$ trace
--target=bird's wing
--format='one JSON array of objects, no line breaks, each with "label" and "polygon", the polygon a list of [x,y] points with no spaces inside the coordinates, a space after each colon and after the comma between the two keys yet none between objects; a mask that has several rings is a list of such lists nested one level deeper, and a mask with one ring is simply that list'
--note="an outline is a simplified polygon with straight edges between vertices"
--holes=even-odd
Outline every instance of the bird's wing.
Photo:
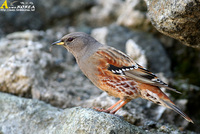
[{"label": "bird's wing", "polygon": [[170,87],[165,83],[162,81],[154,74],[143,67],[135,62],[128,56],[122,52],[114,48],[108,46],[104,46],[98,49],[97,54],[104,58],[109,65],[107,69],[111,71],[113,73],[119,75],[123,75],[128,78],[131,79],[145,83],[151,85],[165,88],[173,91],[177,93],[181,93],[177,91],[177,90]]}]

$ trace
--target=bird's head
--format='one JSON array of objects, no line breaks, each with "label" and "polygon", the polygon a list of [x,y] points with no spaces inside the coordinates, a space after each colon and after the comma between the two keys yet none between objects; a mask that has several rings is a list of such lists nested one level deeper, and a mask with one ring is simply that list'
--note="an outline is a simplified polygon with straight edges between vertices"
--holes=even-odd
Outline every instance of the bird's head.
[{"label": "bird's head", "polygon": [[96,40],[87,34],[82,32],[73,32],[75,33],[71,33],[64,36],[59,40],[51,44],[54,45],[61,45],[63,46],[76,57],[84,56],[83,55],[85,52],[86,54],[88,50],[92,50],[90,49],[94,47],[97,42]]}]

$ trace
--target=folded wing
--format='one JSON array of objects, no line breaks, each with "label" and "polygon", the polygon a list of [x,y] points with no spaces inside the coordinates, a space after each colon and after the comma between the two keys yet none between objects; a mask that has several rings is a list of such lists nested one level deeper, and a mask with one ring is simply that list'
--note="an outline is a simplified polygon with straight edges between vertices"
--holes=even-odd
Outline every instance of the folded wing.
[{"label": "folded wing", "polygon": [[129,78],[130,79],[134,79],[132,80],[138,81],[151,85],[161,87],[168,89],[177,93],[181,93],[177,91],[177,90],[170,87],[165,83],[162,81],[154,74],[143,67],[135,62],[128,56],[120,51],[108,46],[103,46],[105,47],[100,48],[97,53],[105,57],[109,65],[108,70],[109,70],[113,73],[119,75],[124,75],[124,76]]}]

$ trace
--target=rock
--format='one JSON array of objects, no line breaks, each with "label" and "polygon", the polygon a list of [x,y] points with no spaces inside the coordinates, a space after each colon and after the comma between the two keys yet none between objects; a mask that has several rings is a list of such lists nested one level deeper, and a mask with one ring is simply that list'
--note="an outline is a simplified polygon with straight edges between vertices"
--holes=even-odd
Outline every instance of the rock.
[{"label": "rock", "polygon": [[[141,134],[150,133],[158,133],[162,132],[163,134],[172,133],[182,133],[179,129],[171,125],[162,125],[158,123],[151,121],[146,121],[144,126],[140,127],[131,124],[127,122],[121,117],[114,115],[96,111],[91,109],[85,108],[77,107],[66,109],[62,109],[56,108],[50,105],[38,100],[32,99],[27,99],[15,96],[0,92],[0,108],[1,112],[0,117],[0,132],[3,134],[29,133],[33,134],[38,133],[44,134],[49,133],[56,133],[63,134],[67,132],[71,134],[78,133],[124,133],[128,134],[137,133]],[[188,131],[181,131],[184,133],[193,133]]]},{"label": "rock", "polygon": [[37,100],[27,99],[21,98],[3,93],[0,93],[0,108],[1,112],[0,117],[0,132],[4,134],[29,133],[33,134],[38,133],[44,134],[45,133],[56,133],[63,134],[67,132],[72,134],[77,133],[125,133],[129,134],[136,133],[147,133],[141,129],[136,126],[132,125],[120,118],[114,115],[103,113],[97,112],[91,109],[82,108],[78,107],[64,110],[56,108]]},{"label": "rock", "polygon": [[117,24],[121,25],[133,30],[137,29],[145,31],[149,31],[153,28],[149,19],[148,20],[147,12],[147,8],[145,2],[142,0],[126,0],[121,7],[120,12],[121,10],[119,17],[117,19]]},{"label": "rock", "polygon": [[178,40],[184,44],[195,48],[200,48],[200,40],[199,36],[200,32],[200,2],[198,1],[188,0],[170,1],[166,0],[160,1],[152,0],[154,1],[146,0],[145,0],[149,11],[149,16],[151,19],[152,24],[156,27],[156,29],[165,34],[169,36]]},{"label": "rock", "polygon": [[96,1],[95,5],[91,8],[89,12],[81,14],[78,20],[79,23],[82,23],[84,20],[86,24],[88,24],[93,27],[102,26],[108,25],[111,24],[116,21],[116,20],[120,13],[120,10],[119,10],[121,6],[124,2],[121,0],[108,0],[104,1],[100,0],[96,0]]},{"label": "rock", "polygon": [[142,48],[136,44],[134,40],[130,39],[126,42],[126,53],[135,61],[144,67],[147,68],[147,61],[144,50],[142,50]]},{"label": "rock", "polygon": [[[31,94],[30,94],[33,83],[35,77],[42,75],[43,75],[42,69],[44,69],[51,61],[50,59],[52,58],[50,54],[46,53],[47,52],[39,53],[42,48],[42,44],[41,43],[32,41],[33,37],[34,39],[34,34],[30,32],[27,34],[25,34],[29,32],[24,32],[24,33],[17,33],[6,36],[11,39],[10,40],[2,39],[0,43],[1,48],[2,47],[1,51],[4,53],[1,57],[5,57],[1,60],[2,63],[0,67],[0,75],[5,77],[1,77],[0,80],[1,86],[0,84],[1,91],[7,92],[20,95],[20,96],[24,96],[31,97]],[[15,39],[14,41],[14,38],[19,38],[19,34],[21,34],[22,39]],[[26,40],[29,39],[31,40]]]}]

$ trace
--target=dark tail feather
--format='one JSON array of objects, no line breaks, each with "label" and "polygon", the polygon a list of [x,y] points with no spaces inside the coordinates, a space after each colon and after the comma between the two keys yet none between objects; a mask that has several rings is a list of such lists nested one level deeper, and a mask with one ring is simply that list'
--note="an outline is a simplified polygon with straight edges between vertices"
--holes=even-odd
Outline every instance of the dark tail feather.
[{"label": "dark tail feather", "polygon": [[179,93],[177,94],[182,94],[182,93],[173,88],[166,86],[161,86],[159,87],[163,87],[174,92]]},{"label": "dark tail feather", "polygon": [[173,110],[179,114],[188,121],[194,124],[194,122],[183,112],[174,104],[173,103],[162,100],[160,101],[163,101],[164,105],[165,103],[167,107]]}]

